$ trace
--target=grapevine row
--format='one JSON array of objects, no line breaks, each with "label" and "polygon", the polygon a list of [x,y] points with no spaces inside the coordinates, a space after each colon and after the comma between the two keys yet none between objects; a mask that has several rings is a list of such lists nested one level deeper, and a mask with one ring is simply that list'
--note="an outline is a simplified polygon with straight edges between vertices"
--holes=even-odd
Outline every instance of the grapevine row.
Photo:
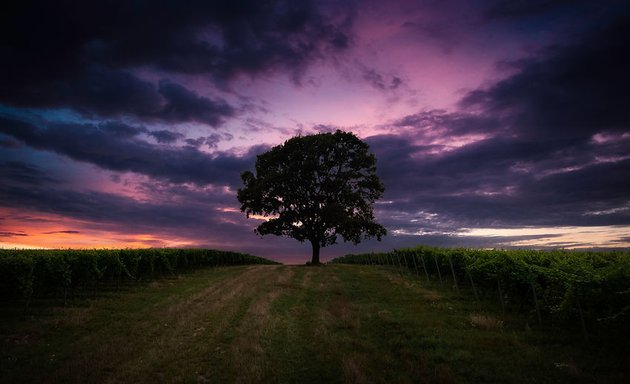
[{"label": "grapevine row", "polygon": [[143,280],[172,275],[182,271],[203,267],[252,264],[276,264],[269,260],[246,254],[205,249],[134,249],[112,250],[14,250],[0,249],[0,300],[12,302],[23,300],[28,304],[33,297],[63,295],[64,301],[68,294],[83,289],[95,289],[104,284],[118,284]]},{"label": "grapevine row", "polygon": [[400,270],[416,274],[418,278],[451,283],[456,290],[466,286],[477,298],[483,296],[498,297],[502,307],[528,311],[534,321],[556,324],[578,323],[586,340],[593,331],[612,331],[630,334],[630,252],[598,252],[511,250],[451,249],[424,247],[397,250],[389,253],[348,255],[334,259],[331,263],[392,265]]}]

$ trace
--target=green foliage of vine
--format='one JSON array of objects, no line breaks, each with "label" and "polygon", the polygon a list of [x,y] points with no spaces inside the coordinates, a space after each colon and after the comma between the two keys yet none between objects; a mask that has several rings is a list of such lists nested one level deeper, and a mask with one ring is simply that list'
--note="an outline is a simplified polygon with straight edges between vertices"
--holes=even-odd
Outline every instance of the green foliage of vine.
[{"label": "green foliage of vine", "polygon": [[180,272],[197,268],[249,264],[277,264],[272,261],[247,254],[205,249],[133,249],[111,250],[14,250],[0,249],[0,300],[7,302],[23,301],[28,305],[32,297],[61,296],[65,300],[69,292],[88,289],[96,290],[100,285],[127,283],[174,275]]},{"label": "green foliage of vine", "polygon": [[421,246],[414,248],[398,250],[389,253],[348,255],[334,259],[332,263],[363,264],[394,264],[390,260],[403,259],[408,261],[402,267],[422,266],[423,260],[428,275],[436,277],[439,267],[443,276],[451,276],[450,264],[452,263],[457,281],[464,285],[471,280],[482,293],[496,295],[499,286],[505,301],[514,308],[528,308],[534,318],[534,293],[544,320],[553,324],[574,322],[581,315],[590,330],[630,334],[630,251],[603,252],[556,250],[551,251],[519,250],[446,249]]}]

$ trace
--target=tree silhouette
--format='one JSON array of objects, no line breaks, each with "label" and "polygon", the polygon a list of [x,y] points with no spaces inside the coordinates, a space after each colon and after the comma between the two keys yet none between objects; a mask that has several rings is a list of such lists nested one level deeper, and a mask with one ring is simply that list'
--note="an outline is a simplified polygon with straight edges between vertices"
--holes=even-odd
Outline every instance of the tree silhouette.
[{"label": "tree silhouette", "polygon": [[312,264],[319,264],[320,248],[335,244],[338,236],[357,245],[363,238],[375,237],[379,240],[387,233],[384,227],[375,222],[372,205],[384,193],[384,187],[376,173],[376,157],[369,152],[369,146],[351,133],[338,130],[334,133],[327,133],[295,137],[257,157],[256,174],[246,171],[241,174],[245,186],[238,190],[238,200],[242,204],[241,211],[249,215],[259,215],[269,218],[255,229],[256,233],[263,235],[289,236],[301,242],[308,241],[312,244]]}]

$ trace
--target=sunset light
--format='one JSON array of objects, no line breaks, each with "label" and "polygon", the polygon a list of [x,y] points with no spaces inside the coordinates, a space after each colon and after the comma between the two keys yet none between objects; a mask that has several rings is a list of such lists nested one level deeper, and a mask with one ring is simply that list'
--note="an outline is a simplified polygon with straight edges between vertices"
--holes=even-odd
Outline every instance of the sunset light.
[{"label": "sunset light", "polygon": [[259,5],[233,18],[221,18],[218,4],[178,9],[170,22],[165,23],[162,9],[147,2],[115,12],[97,2],[78,12],[67,3],[20,11],[2,23],[5,54],[0,69],[0,248],[90,248],[210,247],[248,252],[281,261],[294,260],[305,251],[303,245],[287,239],[261,239],[253,229],[269,217],[242,214],[236,196],[243,171],[253,171],[256,156],[294,136],[345,130],[366,141],[377,159],[377,171],[385,186],[384,202],[376,205],[376,218],[390,233],[381,241],[327,248],[322,255],[324,260],[349,252],[384,250],[421,244],[464,247],[599,248],[628,248],[630,244],[630,127],[628,123],[628,8],[621,2],[455,2],[367,1],[310,3],[296,16],[297,8],[279,6],[270,11]]}]

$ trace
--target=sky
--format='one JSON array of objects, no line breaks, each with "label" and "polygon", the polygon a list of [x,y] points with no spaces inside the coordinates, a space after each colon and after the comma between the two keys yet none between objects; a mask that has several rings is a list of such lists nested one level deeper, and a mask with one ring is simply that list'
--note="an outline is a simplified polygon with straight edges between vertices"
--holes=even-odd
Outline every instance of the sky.
[{"label": "sky", "polygon": [[256,156],[294,136],[341,130],[350,131],[368,143],[377,160],[377,171],[387,191],[375,205],[375,217],[389,232],[382,242],[342,243],[322,249],[323,260],[348,253],[382,251],[418,245],[497,248],[629,248],[630,242],[630,10],[627,1],[532,0],[422,1],[400,0],[312,1],[308,0],[150,1],[24,1],[3,6],[0,22],[0,248],[88,248],[205,247],[246,252],[286,262],[306,262],[310,257],[310,244],[273,236],[258,237],[254,232],[261,218],[245,218],[236,197],[242,171],[253,170]]}]

